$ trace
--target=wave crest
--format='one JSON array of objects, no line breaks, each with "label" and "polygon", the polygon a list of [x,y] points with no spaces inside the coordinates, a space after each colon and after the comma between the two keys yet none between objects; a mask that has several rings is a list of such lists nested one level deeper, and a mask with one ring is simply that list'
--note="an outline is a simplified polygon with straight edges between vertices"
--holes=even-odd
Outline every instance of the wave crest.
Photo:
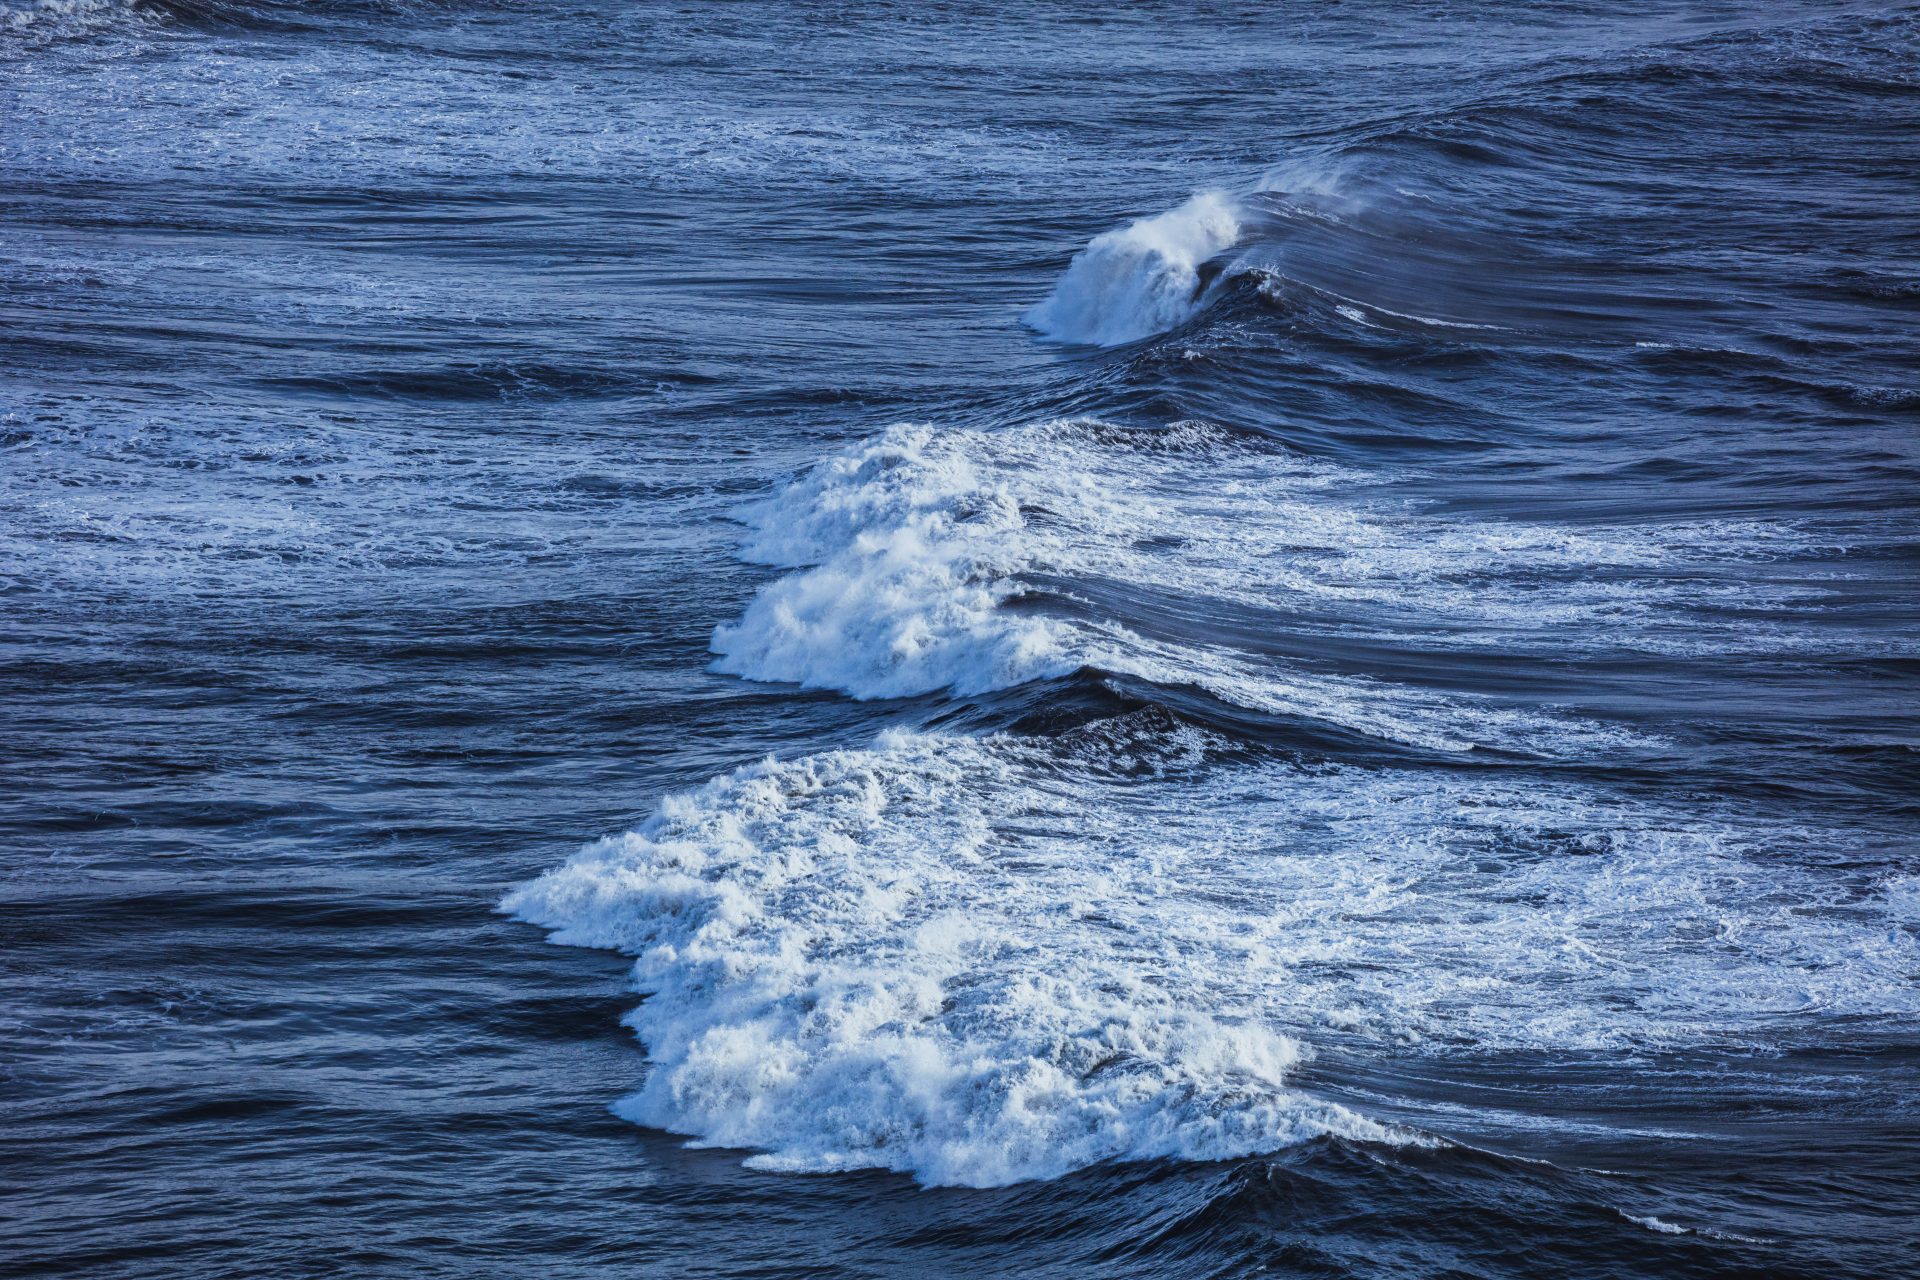
[{"label": "wave crest", "polygon": [[[1776,850],[1815,843],[1846,849],[1843,834],[1633,806],[1592,790],[1489,775],[1326,767],[1214,754],[1178,721],[1139,715],[1073,741],[891,732],[870,748],[753,764],[665,802],[639,830],[597,843],[506,898],[503,909],[553,931],[554,941],[629,953],[644,1002],[630,1016],[653,1066],[619,1114],[714,1146],[757,1149],[756,1165],[795,1170],[890,1168],[931,1184],[986,1186],[1055,1176],[1105,1160],[1235,1158],[1330,1134],[1363,1141],[1431,1141],[1302,1091],[1295,1071],[1316,1044],[1357,1054],[1618,1054],[1710,1046],[1778,1050],[1809,1011],[1858,1020],[1912,1017],[1911,945],[1891,923],[1911,911],[1910,894],[1841,868],[1786,870]],[[1180,786],[1143,784],[1130,760],[1155,756],[1182,770]],[[1443,1110],[1432,1123],[1457,1128],[1463,1114]],[[1337,1067],[1314,1088],[1338,1090]]]},{"label": "wave crest", "polygon": [[1242,232],[1239,206],[1223,191],[1200,192],[1175,209],[1099,235],[1076,255],[1048,298],[1025,313],[1025,323],[1056,341],[1110,346],[1141,339],[1177,326],[1197,312],[1203,290],[1202,265],[1234,245]]},{"label": "wave crest", "polygon": [[[900,425],[821,462],[738,514],[748,528],[743,556],[792,571],[764,586],[737,620],[714,630],[717,672],[841,691],[862,699],[916,696],[946,689],[968,697],[1088,668],[1182,686],[1263,715],[1304,718],[1398,745],[1456,753],[1481,745],[1533,752],[1631,742],[1632,733],[1529,710],[1456,702],[1416,688],[1341,675],[1215,640],[1211,620],[1232,609],[1253,616],[1320,603],[1393,602],[1416,592],[1429,607],[1500,625],[1664,607],[1655,586],[1599,587],[1565,571],[1657,567],[1672,555],[1658,539],[1622,535],[1609,541],[1520,524],[1463,525],[1346,501],[1339,469],[1186,421],[1156,431],[1061,419],[994,433]],[[1113,583],[1159,607],[1142,616],[1111,616],[1099,602]]]},{"label": "wave crest", "polygon": [[557,943],[614,948],[636,955],[635,985],[650,997],[628,1019],[647,1044],[654,1072],[617,1110],[635,1122],[697,1136],[700,1145],[760,1149],[754,1165],[788,1170],[893,1169],[937,1185],[991,1186],[1057,1175],[1107,1159],[1234,1158],[1331,1132],[1385,1140],[1388,1129],[1286,1089],[1285,1079],[1304,1054],[1298,1042],[1243,1019],[1215,1017],[1154,977],[1152,955],[1129,957],[1136,941],[1087,911],[1088,896],[1058,893],[1081,873],[1064,845],[1029,863],[996,846],[994,798],[1021,794],[1016,755],[971,740],[892,734],[874,748],[750,766],[667,802],[642,829],[601,843],[504,900],[503,909],[553,930]]},{"label": "wave crest", "polygon": [[903,697],[948,687],[962,693],[986,692],[1073,669],[1054,622],[1001,608],[1018,590],[1018,535],[1025,521],[1012,495],[958,452],[934,447],[930,428],[908,425],[827,461],[741,514],[752,532],[741,550],[750,561],[791,568],[812,566],[764,587],[737,622],[718,627],[713,637],[716,671],[843,690],[863,698]]}]

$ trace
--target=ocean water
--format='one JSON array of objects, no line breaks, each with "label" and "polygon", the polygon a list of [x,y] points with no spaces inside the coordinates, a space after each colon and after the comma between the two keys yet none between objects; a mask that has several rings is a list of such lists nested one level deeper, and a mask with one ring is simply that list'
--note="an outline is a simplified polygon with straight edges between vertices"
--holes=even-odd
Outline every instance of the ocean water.
[{"label": "ocean water", "polygon": [[26,1276],[1895,1277],[1920,1270],[1920,12],[1914,5],[802,5],[213,0],[0,0],[0,1274]]}]

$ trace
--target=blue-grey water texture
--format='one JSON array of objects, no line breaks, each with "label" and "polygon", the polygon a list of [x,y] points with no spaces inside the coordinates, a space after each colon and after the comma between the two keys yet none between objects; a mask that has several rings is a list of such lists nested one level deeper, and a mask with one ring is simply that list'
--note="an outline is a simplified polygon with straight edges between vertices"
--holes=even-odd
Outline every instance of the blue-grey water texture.
[{"label": "blue-grey water texture", "polygon": [[773,4],[349,0],[0,0],[0,1273],[10,1276],[1912,1277],[1920,1267],[1920,9],[1908,4]]}]

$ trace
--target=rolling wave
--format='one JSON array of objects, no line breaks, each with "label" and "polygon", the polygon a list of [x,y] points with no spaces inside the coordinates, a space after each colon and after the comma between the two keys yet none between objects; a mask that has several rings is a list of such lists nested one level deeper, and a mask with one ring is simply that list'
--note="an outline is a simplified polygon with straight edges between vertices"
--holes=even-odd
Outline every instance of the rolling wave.
[{"label": "rolling wave", "polygon": [[1025,313],[1025,323],[1056,341],[1111,346],[1142,339],[1175,327],[1199,311],[1208,277],[1202,277],[1214,258],[1234,245],[1242,230],[1241,214],[1232,198],[1220,191],[1201,192],[1177,208],[1100,235],[1077,254],[1049,297]]},{"label": "rolling wave", "polygon": [[[1459,768],[1482,752],[1584,763],[1661,749],[1624,726],[1342,672],[1262,643],[1268,628],[1321,616],[1495,628],[1506,652],[1623,643],[1617,624],[1630,618],[1669,647],[1725,648],[1720,613],[1765,602],[1764,583],[1715,583],[1702,565],[1795,554],[1801,531],[1763,522],[1691,521],[1597,530],[1433,514],[1351,471],[1200,422],[1147,430],[1068,418],[995,431],[899,425],[826,458],[740,510],[743,559],[781,570],[712,641],[717,671],[876,698],[983,695],[1031,685],[1042,709],[1076,676],[1129,677],[1133,711],[1082,711],[1029,733],[887,732],[870,747],[763,761],[666,800],[651,820],[509,894],[501,907],[568,943],[630,953],[644,1003],[630,1016],[653,1066],[620,1114],[787,1170],[892,1169],[931,1185],[1000,1186],[1116,1160],[1235,1158],[1330,1135],[1376,1144],[1432,1143],[1474,1117],[1456,1109],[1409,1128],[1419,1104],[1389,1097],[1394,1123],[1297,1081],[1316,1055],[1530,1054],[1556,1060],[1781,1046],[1810,1014],[1870,1024],[1916,1012],[1899,921],[1911,913],[1910,882],[1875,871],[1847,832],[1628,798],[1561,777]],[[1416,751],[1439,771],[1318,758],[1179,695],[1197,689],[1222,708],[1288,718]],[[1822,848],[1789,870],[1782,849]]]},{"label": "rolling wave", "polygon": [[[1689,651],[1760,638],[1751,620],[1721,618],[1724,605],[1761,606],[1768,597],[1752,584],[1717,584],[1700,570],[1727,558],[1780,556],[1800,544],[1796,530],[1756,522],[1698,521],[1601,531],[1438,518],[1394,500],[1356,500],[1356,474],[1195,423],[1132,431],[1089,420],[1057,420],[999,432],[900,425],[825,460],[739,513],[749,531],[741,552],[750,561],[788,569],[713,635],[716,671],[877,699],[934,693],[981,694],[1091,668],[1191,687],[1251,712],[1304,717],[1386,741],[1452,753],[1487,747],[1551,754],[1635,743],[1626,729],[1455,697],[1329,670],[1326,664],[1261,646],[1268,629],[1338,616],[1343,635],[1392,634],[1403,624],[1439,648],[1518,643],[1523,630],[1551,653],[1578,642]],[[1790,649],[1791,633],[1768,641]]]},{"label": "rolling wave", "polygon": [[893,1169],[932,1185],[997,1186],[1114,1160],[1231,1158],[1331,1135],[1377,1143],[1436,1142],[1290,1085],[1315,1041],[1351,1052],[1600,1054],[1781,1044],[1808,1010],[1870,1021],[1920,1013],[1893,920],[1912,913],[1911,885],[1781,869],[1771,850],[1813,840],[1838,849],[1844,836],[1624,808],[1597,792],[1479,778],[1228,759],[1219,740],[1155,713],[1137,713],[1048,740],[888,732],[870,748],[755,764],[670,799],[637,831],[600,842],[504,899],[503,910],[551,930],[553,941],[630,953],[643,1002],[628,1019],[648,1047],[651,1071],[619,1113],[711,1146],[756,1149],[753,1165],[786,1170]]}]

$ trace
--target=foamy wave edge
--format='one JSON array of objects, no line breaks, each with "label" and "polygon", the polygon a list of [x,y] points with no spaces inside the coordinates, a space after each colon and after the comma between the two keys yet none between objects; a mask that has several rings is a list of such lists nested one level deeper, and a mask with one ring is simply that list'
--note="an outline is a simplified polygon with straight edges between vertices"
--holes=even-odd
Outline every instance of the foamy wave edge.
[{"label": "foamy wave edge", "polygon": [[1222,191],[1200,191],[1178,207],[1097,236],[1075,256],[1049,296],[1024,314],[1024,323],[1054,341],[1110,346],[1136,341],[1178,326],[1197,312],[1204,292],[1202,266],[1234,245],[1242,231],[1242,216],[1236,200]]},{"label": "foamy wave edge", "polygon": [[[1264,713],[1305,716],[1349,731],[1432,750],[1463,753],[1478,744],[1545,750],[1566,739],[1628,741],[1622,730],[1486,706],[1462,707],[1412,690],[1296,669],[1219,646],[1173,644],[1139,634],[1118,618],[1072,617],[1047,607],[1040,581],[1103,577],[1178,590],[1197,581],[1228,596],[1287,568],[1278,554],[1249,569],[1238,552],[1255,517],[1289,537],[1295,518],[1320,518],[1289,500],[1325,483],[1324,468],[1303,459],[1249,454],[1233,468],[1232,494],[1205,515],[1138,477],[1137,448],[1155,448],[1192,461],[1168,476],[1220,475],[1242,451],[1205,424],[1177,423],[1160,432],[1127,431],[1090,419],[1057,419],[994,434],[899,424],[827,458],[735,513],[747,528],[742,558],[790,570],[762,587],[739,617],[713,631],[714,671],[750,679],[836,690],[863,700],[917,696],[945,690],[967,697],[1094,668],[1168,685],[1191,684],[1228,703]],[[1204,547],[1206,576],[1182,578],[1182,564],[1138,552],[1140,540],[1183,525]],[[1341,523],[1315,532],[1324,540],[1372,532],[1343,514]],[[1543,539],[1546,531],[1509,529],[1499,541]]]},{"label": "foamy wave edge", "polygon": [[1423,1140],[1287,1088],[1287,1076],[1311,1051],[1297,1041],[1248,1022],[1216,1019],[1125,965],[1094,973],[1063,972],[1020,935],[1019,920],[970,909],[988,833],[982,816],[961,799],[979,777],[1002,782],[1014,765],[974,740],[891,733],[872,749],[753,764],[668,800],[639,830],[587,846],[575,859],[506,896],[500,910],[550,930],[554,942],[633,954],[635,986],[648,997],[629,1017],[653,1064],[644,1085],[614,1108],[635,1123],[693,1136],[695,1146],[752,1149],[751,1166],[787,1171],[894,1170],[928,1185],[987,1187],[1056,1177],[1099,1162],[1167,1158],[1219,1160],[1268,1152],[1323,1136],[1398,1143]]}]

